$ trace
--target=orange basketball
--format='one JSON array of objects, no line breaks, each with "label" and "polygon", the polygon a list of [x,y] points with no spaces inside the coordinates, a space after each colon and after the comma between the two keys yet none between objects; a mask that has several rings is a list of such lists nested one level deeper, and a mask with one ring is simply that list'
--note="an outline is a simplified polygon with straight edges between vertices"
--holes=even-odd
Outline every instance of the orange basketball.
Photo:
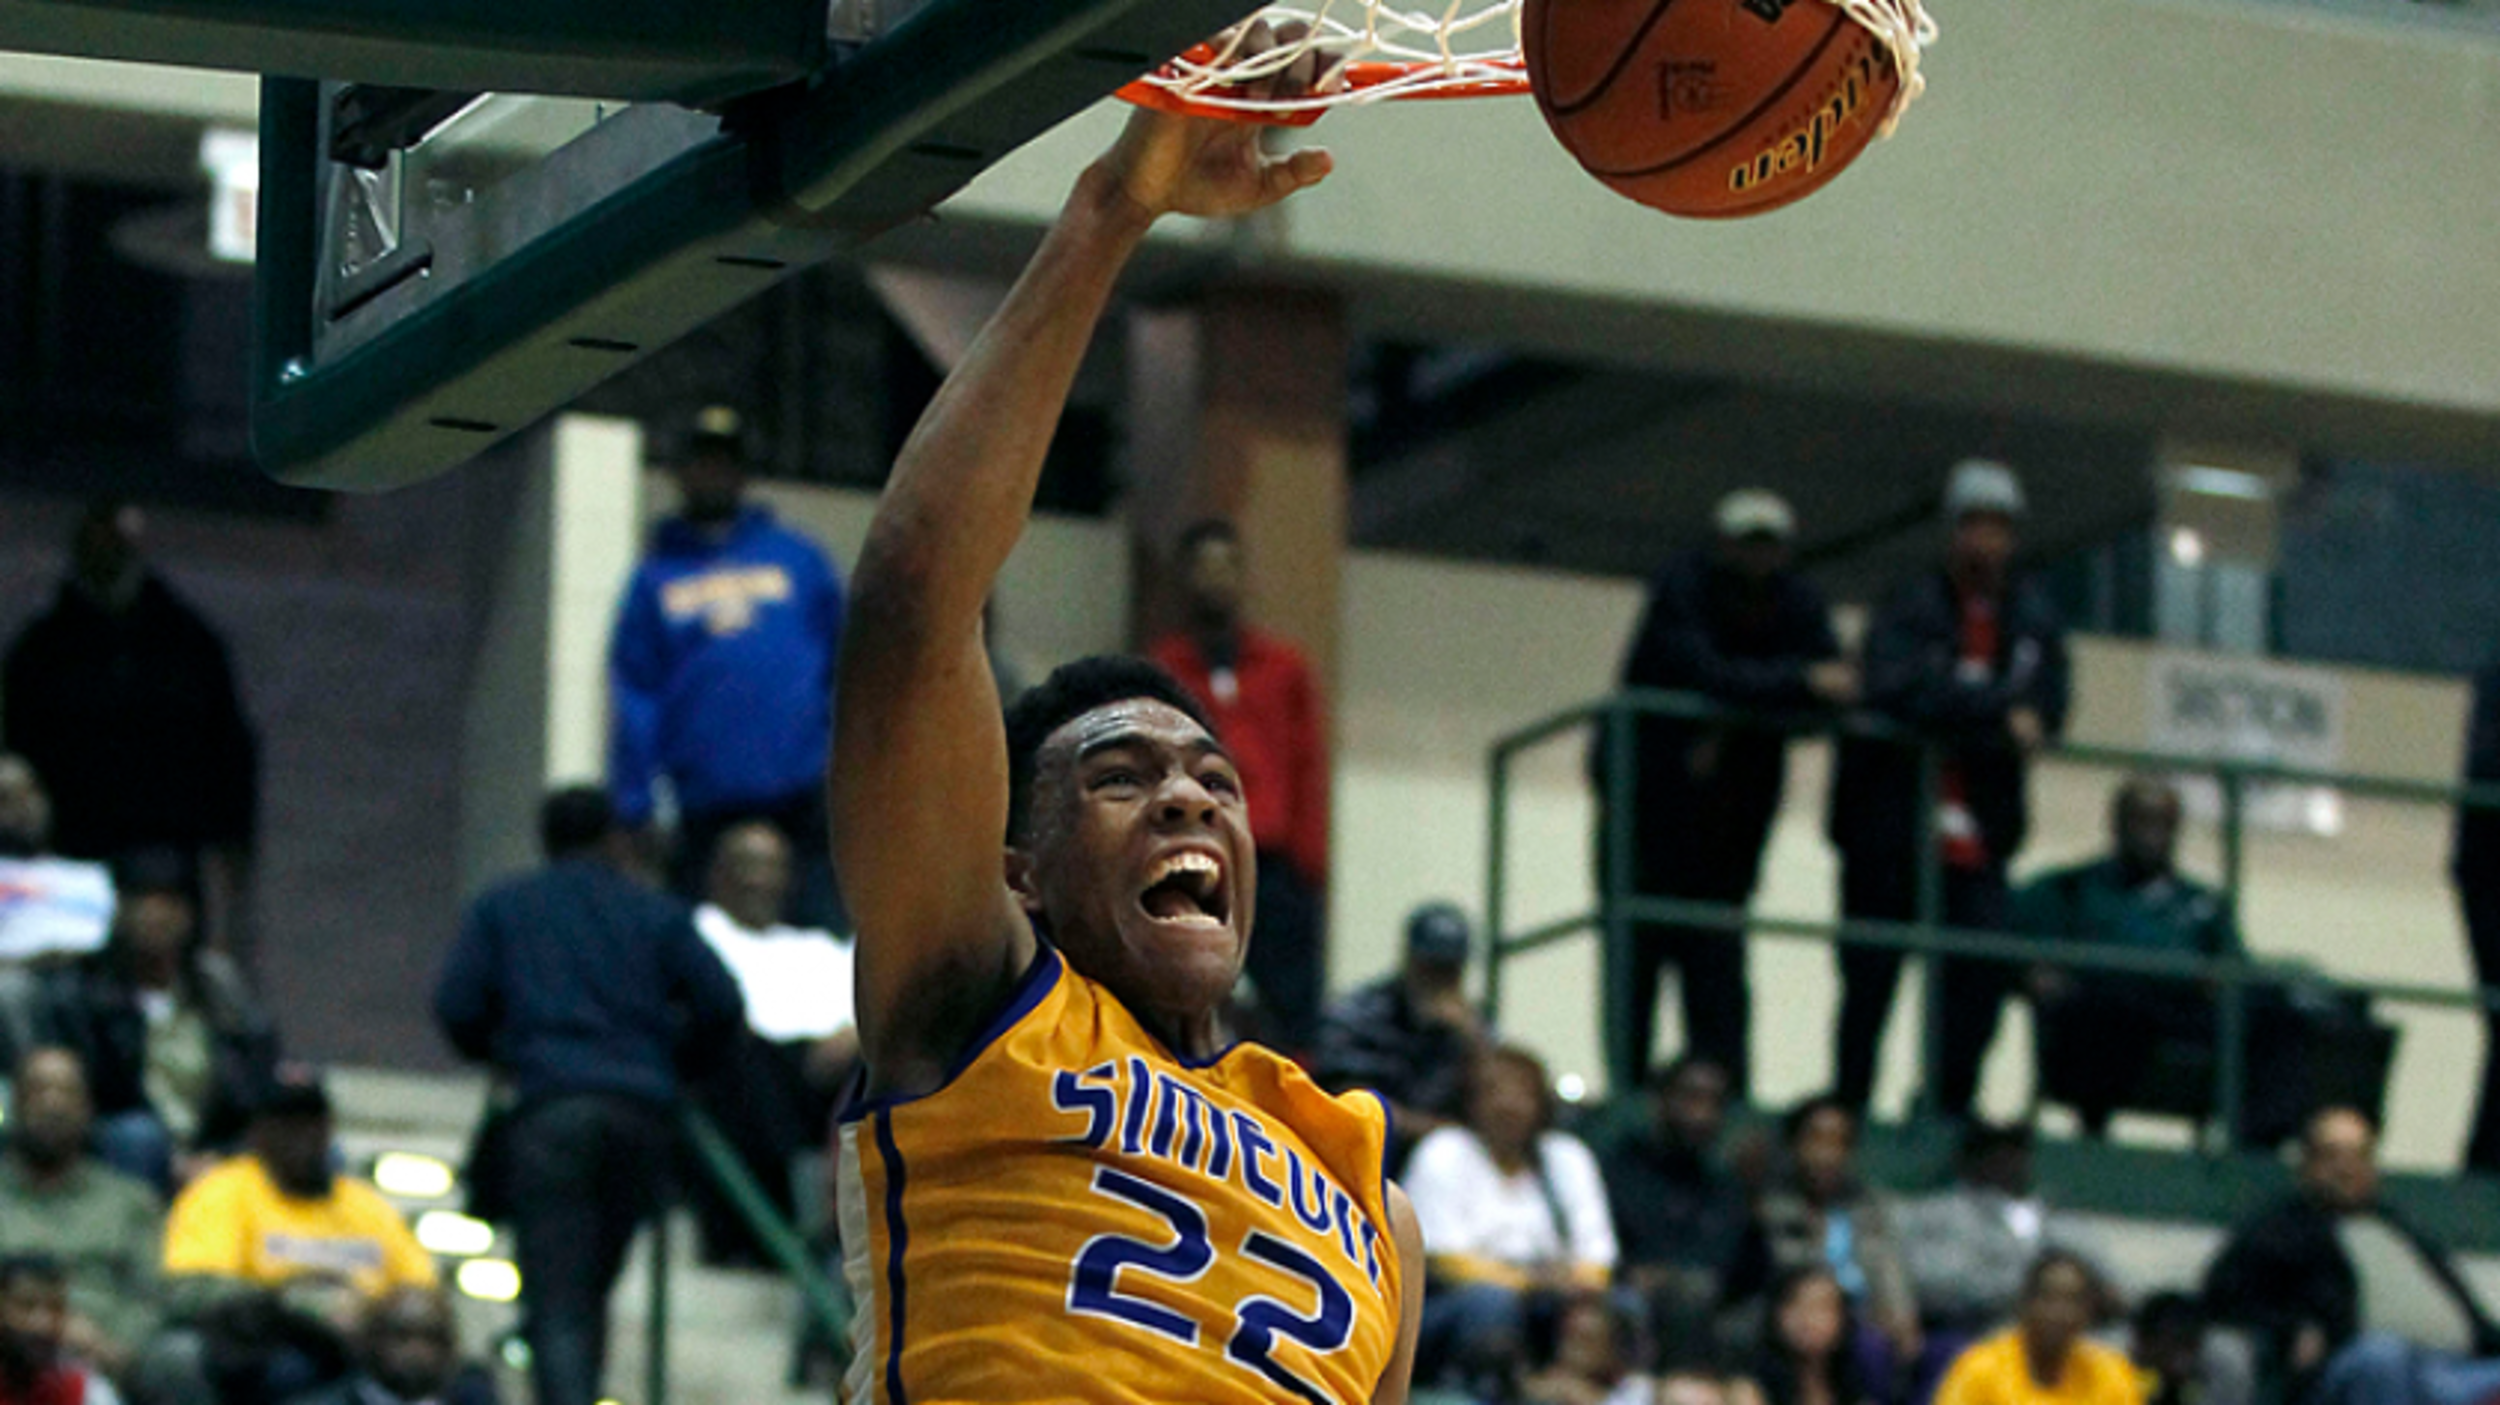
[{"label": "orange basketball", "polygon": [[1826,0],[1524,0],[1524,55],[1532,87],[1550,128],[1588,171],[1630,199],[1674,215],[1706,218],[1752,215],[1780,207],[1820,189],[1870,144],[1901,87],[1891,54],[1874,34]]}]

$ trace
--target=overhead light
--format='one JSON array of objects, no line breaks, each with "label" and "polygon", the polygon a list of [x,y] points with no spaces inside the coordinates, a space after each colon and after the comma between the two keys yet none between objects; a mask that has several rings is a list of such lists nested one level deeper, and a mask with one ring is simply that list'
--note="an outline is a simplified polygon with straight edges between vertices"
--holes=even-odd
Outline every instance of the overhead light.
[{"label": "overhead light", "polygon": [[407,1199],[432,1200],[447,1197],[456,1186],[456,1173],[450,1164],[438,1158],[421,1154],[395,1151],[382,1154],[375,1162],[371,1177],[375,1185],[386,1194]]},{"label": "overhead light", "polygon": [[2270,501],[2275,495],[2274,485],[2265,476],[2243,470],[2204,465],[2184,465],[2173,470],[2173,481],[2183,490],[2191,493],[2250,501]]},{"label": "overhead light", "polygon": [[462,1293],[471,1298],[487,1302],[508,1303],[516,1301],[520,1297],[521,1279],[517,1266],[508,1261],[499,1259],[475,1258],[462,1262],[455,1275],[455,1283]]},{"label": "overhead light", "polygon": [[467,1258],[485,1254],[493,1247],[496,1231],[491,1224],[454,1211],[436,1209],[419,1214],[414,1227],[414,1234],[421,1246],[438,1255]]},{"label": "overhead light", "polygon": [[1588,1084],[1580,1074],[1566,1072],[1556,1080],[1556,1093],[1563,1102],[1576,1104],[1582,1102],[1588,1094]]},{"label": "overhead light", "polygon": [[2204,562],[2206,555],[2206,546],[2202,535],[2190,528],[2181,527],[2172,530],[2169,540],[2169,551],[2174,561],[2182,567],[2195,568]]}]

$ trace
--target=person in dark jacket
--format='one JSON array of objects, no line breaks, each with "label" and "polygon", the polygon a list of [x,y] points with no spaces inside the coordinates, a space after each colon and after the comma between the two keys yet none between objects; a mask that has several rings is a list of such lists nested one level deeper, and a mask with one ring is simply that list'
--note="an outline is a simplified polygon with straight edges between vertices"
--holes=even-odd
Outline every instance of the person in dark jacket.
[{"label": "person in dark jacket", "polygon": [[89,1074],[99,1159],[171,1196],[185,1158],[232,1148],[247,1128],[250,1105],[279,1062],[277,1031],[231,958],[209,947],[198,920],[195,876],[183,854],[158,849],[134,855],[119,867],[116,919],[106,949],[44,977],[37,1020],[44,1040],[74,1052]]},{"label": "person in dark jacket", "polygon": [[1660,1068],[1650,1081],[1651,1123],[1599,1153],[1619,1245],[1618,1284],[1644,1300],[1652,1340],[1676,1344],[1687,1361],[1715,1361],[1712,1318],[1726,1297],[1750,1228],[1751,1209],[1745,1188],[1719,1158],[1718,1144],[1725,1125],[1730,1076],[1704,1055],[1688,1054]]},{"label": "person in dark jacket", "polygon": [[489,890],[472,905],[441,976],[434,1004],[439,1024],[462,1055],[492,1064],[518,1095],[504,1138],[509,1183],[503,1187],[517,1239],[536,1398],[543,1405],[590,1405],[601,1397],[608,1297],[638,1225],[660,1206],[674,1149],[672,1114],[680,1093],[676,1051],[715,1045],[737,1033],[743,1002],[730,975],[698,934],[686,909],[626,877],[629,843],[603,790],[582,786],[551,795],[540,816],[547,868]]},{"label": "person in dark jacket", "polygon": [[[2486,987],[2500,985],[2500,808],[2460,807],[2456,821],[2451,871],[2460,897],[2477,982]],[[2463,779],[2467,784],[2500,785],[2500,663],[2479,672],[2474,681]],[[2465,1155],[2467,1169],[2500,1173],[2500,1010],[2486,1006],[2483,1011],[2487,1052],[2479,1105]]]},{"label": "person in dark jacket", "polygon": [[1488,1036],[1466,993],[1465,980],[1472,943],[1471,924],[1464,913],[1446,901],[1422,905],[1409,914],[1405,929],[1405,957],[1398,972],[1347,994],[1330,1007],[1321,1024],[1313,1071],[1320,1084],[1334,1093],[1367,1088],[1384,1099],[1391,1111],[1393,1172],[1422,1137],[1464,1118],[1467,1070]]},{"label": "person in dark jacket", "polygon": [[[2257,1337],[2261,1368],[2291,1401],[2322,1405],[2474,1405],[2500,1394],[2500,1333],[2459,1275],[2448,1254],[2378,1198],[2377,1133],[2367,1115],[2338,1106],[2315,1114],[2303,1136],[2297,1194],[2255,1216],[2233,1234],[2207,1273],[2204,1298],[2214,1320],[2247,1329]],[[2406,1337],[2373,1327],[2373,1306],[2402,1301]]]},{"label": "person in dark jacket", "polygon": [[50,610],[27,626],[0,661],[0,735],[40,773],[52,801],[52,846],[64,856],[110,863],[144,848],[174,848],[203,873],[212,929],[223,921],[248,864],[257,811],[257,743],[242,705],[226,645],[213,625],[148,566],[142,551],[144,516],[130,503],[100,498],[83,514],[74,536],[72,569]]},{"label": "person in dark jacket", "polygon": [[[2017,529],[2025,504],[2020,481],[2002,464],[1973,459],[1955,467],[1944,504],[1951,532],[1944,569],[1894,591],[1872,620],[1862,651],[1864,701],[1875,713],[1942,748],[1934,826],[1940,850],[1942,917],[1951,926],[1998,931],[2009,925],[2007,867],[2028,829],[2027,771],[2029,755],[2062,733],[2071,695],[2064,627],[2038,584],[2014,572]],[[1917,914],[1928,817],[1921,814],[1921,748],[1904,742],[1852,736],[1839,750],[1828,814],[1830,835],[1842,858],[1842,911],[1850,920],[1911,921]],[[2020,967],[1956,958],[1940,965],[1941,1066],[1926,1070],[1928,1094],[1947,1116],[1967,1116],[2005,997],[2019,981]],[[1896,950],[1844,945],[1837,953],[1843,996],[1835,1037],[1835,1091],[1849,1105],[1863,1109],[1871,1097],[1881,1039],[1897,990],[1903,957]]]},{"label": "person in dark jacket", "polygon": [[674,801],[678,834],[669,865],[672,887],[691,904],[702,899],[717,838],[736,824],[761,818],[782,831],[800,865],[789,919],[806,928],[845,929],[830,860],[823,792],[834,681],[844,610],[843,585],[834,564],[816,544],[746,498],[747,460],[736,412],[716,406],[701,413],[676,471],[681,512],[657,526],[650,552],[629,583],[611,642],[610,679],[614,708],[608,781],[620,819],[629,828],[656,834],[659,782],[665,781]]},{"label": "person in dark jacket", "polygon": [[[1848,703],[1856,694],[1855,670],[1843,661],[1822,593],[1790,567],[1796,520],[1787,503],[1772,492],[1750,488],[1725,497],[1714,512],[1715,541],[1671,560],[1651,579],[1646,608],[1621,668],[1622,687],[1695,692],[1731,708],[1771,713]],[[1648,715],[1636,723],[1630,816],[1607,815],[1600,832],[1601,869],[1614,822],[1629,820],[1635,893],[1742,907],[1750,902],[1784,787],[1787,737],[1775,730]],[[1749,1086],[1750,997],[1743,930],[1702,925],[1643,923],[1633,927],[1630,989],[1607,992],[1605,1002],[1611,1067],[1641,1071],[1651,1064],[1659,985],[1667,965],[1677,968],[1686,1048],[1726,1071],[1734,1096],[1744,1097]],[[1604,746],[1599,747],[1597,773],[1601,810],[1608,803]]]}]

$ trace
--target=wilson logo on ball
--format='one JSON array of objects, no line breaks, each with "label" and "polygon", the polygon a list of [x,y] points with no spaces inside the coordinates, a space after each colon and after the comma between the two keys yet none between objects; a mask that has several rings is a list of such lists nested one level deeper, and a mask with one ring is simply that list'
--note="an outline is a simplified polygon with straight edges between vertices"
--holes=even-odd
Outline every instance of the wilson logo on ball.
[{"label": "wilson logo on ball", "polygon": [[1862,56],[1843,78],[1831,99],[1813,112],[1804,124],[1729,173],[1729,190],[1741,193],[1791,172],[1811,172],[1819,168],[1838,135],[1852,123],[1864,118],[1868,91],[1877,76],[1877,59],[1871,54]]}]

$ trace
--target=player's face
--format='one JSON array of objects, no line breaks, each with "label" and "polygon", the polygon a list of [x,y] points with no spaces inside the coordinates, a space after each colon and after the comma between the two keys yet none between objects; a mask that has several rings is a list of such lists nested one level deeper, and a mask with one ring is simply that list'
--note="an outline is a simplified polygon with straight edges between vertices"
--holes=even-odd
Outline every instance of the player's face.
[{"label": "player's face", "polygon": [[1240,779],[1226,753],[1203,727],[1167,703],[1138,699],[1108,704],[1075,718],[1053,733],[1041,749],[1030,870],[1020,887],[1077,969],[1108,986],[1140,1013],[1202,1017],[1226,999],[1239,974],[1254,914],[1255,862]]}]

